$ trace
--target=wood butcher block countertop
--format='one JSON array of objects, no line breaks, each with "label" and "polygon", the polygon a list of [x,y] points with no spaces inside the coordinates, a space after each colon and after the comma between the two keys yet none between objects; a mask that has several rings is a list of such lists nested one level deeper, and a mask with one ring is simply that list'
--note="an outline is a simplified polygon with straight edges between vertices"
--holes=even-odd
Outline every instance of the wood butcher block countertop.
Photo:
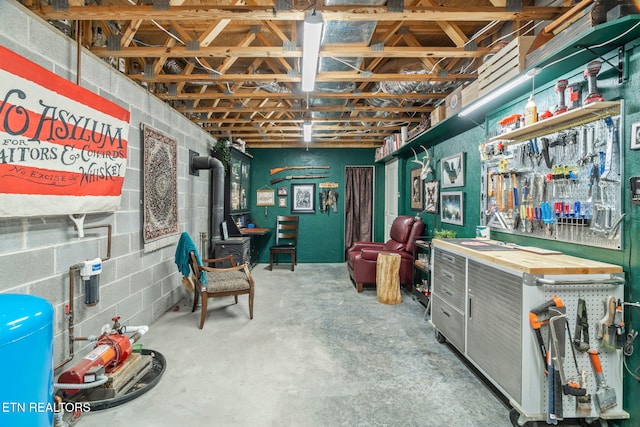
[{"label": "wood butcher block countertop", "polygon": [[[545,254],[524,250],[490,250],[486,246],[481,250],[473,249],[473,242],[483,242],[492,245],[501,244],[501,242],[486,240],[471,239],[433,239],[432,244],[437,247],[486,261],[522,272],[535,275],[582,274],[607,274],[623,272],[620,266],[572,256],[557,253]],[[470,242],[466,246],[464,242]]]}]

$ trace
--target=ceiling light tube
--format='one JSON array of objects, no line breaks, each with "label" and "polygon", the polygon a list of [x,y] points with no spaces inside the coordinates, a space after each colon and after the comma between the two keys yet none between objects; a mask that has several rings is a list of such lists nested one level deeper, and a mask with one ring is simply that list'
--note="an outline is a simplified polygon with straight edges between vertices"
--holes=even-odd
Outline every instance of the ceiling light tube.
[{"label": "ceiling light tube", "polygon": [[302,79],[301,90],[306,92],[313,91],[315,83],[322,31],[323,22],[321,13],[316,11],[306,15],[304,20],[303,41],[302,74]]},{"label": "ceiling light tube", "polygon": [[530,73],[526,73],[512,80],[508,83],[502,86],[498,89],[485,96],[481,97],[477,102],[475,102],[468,107],[463,109],[459,112],[459,116],[465,116],[488,104],[490,102],[518,86],[533,77]]},{"label": "ceiling light tube", "polygon": [[305,120],[303,124],[303,134],[304,142],[311,142],[312,128],[312,122],[309,120]]}]

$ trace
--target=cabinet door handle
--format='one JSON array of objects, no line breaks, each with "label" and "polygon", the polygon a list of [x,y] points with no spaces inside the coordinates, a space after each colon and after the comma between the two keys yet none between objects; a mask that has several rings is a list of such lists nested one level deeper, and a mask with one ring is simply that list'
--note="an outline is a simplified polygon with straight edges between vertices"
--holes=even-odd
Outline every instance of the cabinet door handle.
[{"label": "cabinet door handle", "polygon": [[455,275],[447,271],[443,271],[442,270],[441,275],[450,280],[453,281],[455,280]]},{"label": "cabinet door handle", "polygon": [[446,287],[442,287],[442,291],[448,295],[452,297],[453,296],[453,292],[447,288]]},{"label": "cabinet door handle", "polygon": [[468,320],[472,320],[472,296],[469,296],[468,303]]},{"label": "cabinet door handle", "polygon": [[447,261],[451,263],[455,263],[455,258],[453,256],[443,253],[442,255],[442,259]]},{"label": "cabinet door handle", "polygon": [[451,317],[450,313],[443,309],[441,309],[442,314],[446,315],[447,317]]}]

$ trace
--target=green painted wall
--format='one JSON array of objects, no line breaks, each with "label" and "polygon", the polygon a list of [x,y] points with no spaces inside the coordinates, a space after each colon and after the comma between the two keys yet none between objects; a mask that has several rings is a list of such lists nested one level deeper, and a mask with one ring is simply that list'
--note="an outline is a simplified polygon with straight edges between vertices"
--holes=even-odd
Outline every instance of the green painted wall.
[{"label": "green painted wall", "polygon": [[[639,205],[631,205],[628,190],[628,179],[633,176],[640,176],[640,150],[630,150],[630,131],[632,123],[640,121],[640,48],[627,45],[628,65],[628,80],[622,84],[617,84],[617,73],[605,63],[598,78],[598,87],[606,100],[624,99],[624,118],[621,139],[621,150],[624,156],[623,199],[624,210],[627,214],[624,224],[623,250],[611,250],[501,233],[492,232],[492,237],[501,240],[559,250],[567,254],[622,265],[627,275],[626,300],[636,302],[640,293],[640,264],[638,232],[640,228]],[[489,114],[484,124],[435,145],[420,140],[431,152],[434,174],[428,178],[441,180],[440,158],[461,152],[465,152],[465,183],[463,187],[446,189],[446,191],[464,191],[464,226],[441,223],[439,214],[421,214],[430,234],[437,228],[456,230],[459,237],[472,237],[479,222],[480,204],[480,159],[478,147],[495,127],[498,120],[506,115],[523,111],[526,96],[505,104],[502,109]],[[339,195],[343,195],[345,165],[373,165],[374,150],[316,150],[286,149],[268,150],[252,150],[254,157],[252,165],[252,189],[277,188],[269,185],[269,169],[283,165],[322,164],[331,165],[330,179],[340,183]],[[301,242],[301,262],[343,262],[344,207],[340,198],[338,214],[301,216],[301,223],[307,234]],[[614,422],[623,427],[640,425],[640,407],[636,401],[640,391],[640,382],[625,371],[624,376],[625,393],[624,409],[631,414],[630,420]],[[375,193],[374,236],[377,241],[385,241],[384,230],[384,164],[377,163],[375,174]],[[412,154],[399,159],[399,183],[401,191],[398,213],[408,215],[415,215],[410,206],[410,173],[417,165],[411,162]],[[554,80],[535,89],[539,111],[555,106]],[[277,213],[288,213],[289,209],[269,207],[265,218],[264,208],[253,208],[252,213],[258,225],[273,225]],[[566,78],[571,82],[582,80],[583,66],[567,72],[559,66],[557,79]],[[625,315],[627,329],[638,329],[633,319],[640,319],[638,308],[626,308]],[[627,360],[628,365],[640,376],[640,358],[637,352]],[[604,55],[616,63],[616,51]],[[268,260],[268,252],[263,249],[260,261]],[[264,248],[272,242],[265,239]],[[254,191],[252,205],[256,205]]]},{"label": "green painted wall", "polygon": [[[624,157],[623,196],[623,209],[626,214],[623,230],[623,250],[612,250],[502,233],[492,231],[492,238],[524,245],[529,245],[558,250],[571,255],[624,266],[627,278],[625,301],[638,302],[640,293],[640,261],[638,232],[640,228],[640,206],[631,204],[628,185],[629,177],[640,176],[640,150],[630,150],[631,125],[640,120],[640,47],[626,45],[628,59],[627,64],[628,80],[619,85],[617,72],[605,62],[598,77],[598,88],[606,100],[624,99],[624,112],[621,139],[621,151]],[[464,226],[441,224],[439,215],[421,214],[431,235],[435,227],[456,230],[459,237],[475,236],[475,226],[479,224],[480,202],[480,159],[478,147],[495,128],[497,121],[510,114],[523,112],[527,96],[507,102],[502,109],[490,113],[484,124],[433,146],[427,141],[419,141],[430,150],[435,175],[428,178],[442,180],[439,159],[460,152],[465,152],[466,170],[465,187],[446,189],[446,191],[461,191],[465,192]],[[553,88],[557,79],[565,78],[572,82],[583,81],[582,73],[585,65],[567,72],[558,64],[558,76],[555,80],[534,89],[539,112],[548,108],[552,110],[558,101]],[[616,426],[640,426],[640,407],[637,403],[637,397],[640,393],[640,381],[624,371],[624,409],[631,414],[630,420],[614,422]],[[411,158],[402,159],[404,167],[401,173],[401,188],[406,188],[406,192],[401,198],[401,210],[406,214],[412,213],[408,196],[411,170],[419,165],[409,161],[414,154],[410,153]],[[627,331],[632,328],[637,330],[640,312],[638,308],[627,307],[624,312]],[[626,361],[636,376],[640,376],[640,357],[637,352]],[[602,55],[613,63],[617,63],[617,50]],[[635,43],[640,46],[640,41]]]},{"label": "green painted wall", "polygon": [[[434,229],[444,229],[456,231],[458,237],[475,237],[475,227],[479,224],[480,188],[480,160],[478,146],[484,140],[484,132],[481,128],[477,127],[434,146],[427,143],[422,143],[429,151],[431,155],[431,165],[435,175],[430,175],[426,180],[442,180],[442,174],[440,159],[459,153],[464,153],[465,168],[465,185],[461,187],[441,188],[439,193],[454,191],[461,191],[465,194],[463,200],[464,214],[464,222],[463,226],[440,222],[440,214],[431,214],[423,213],[421,216],[427,227],[428,234],[432,236]],[[405,159],[405,168],[403,174],[403,188],[407,189],[402,199],[403,213],[415,215],[416,211],[412,211],[408,194],[410,182],[411,170],[420,166],[412,161],[413,157]],[[418,159],[423,159],[424,155],[419,155]]]},{"label": "green painted wall", "polygon": [[[249,151],[253,158],[251,164],[251,196],[250,200],[251,214],[257,226],[274,228],[277,215],[289,215],[291,211],[290,195],[285,209],[277,206],[265,207],[256,207],[256,190],[265,189],[272,189],[277,191],[277,187],[286,187],[291,195],[290,187],[291,183],[316,183],[316,193],[319,191],[318,182],[338,182],[338,212],[320,213],[317,208],[318,198],[316,194],[316,214],[300,214],[300,226],[298,256],[298,262],[307,263],[328,263],[344,261],[344,200],[345,166],[374,165],[375,150],[371,149],[343,149],[335,150],[310,148],[311,149],[253,149]],[[253,239],[260,252],[259,262],[269,262],[268,248],[275,242],[275,235],[271,234]],[[327,175],[328,179],[308,179],[269,184],[272,178],[290,175],[303,175],[308,173],[318,175]],[[379,218],[383,218],[383,211],[379,211],[379,207],[384,204],[384,185],[381,190],[375,186],[374,207],[375,229],[379,228]],[[278,167],[287,166],[306,166],[304,165],[330,166],[329,170],[316,169],[309,171],[305,170],[282,172],[272,176],[268,170]],[[379,172],[373,172],[377,176],[376,183],[380,182]],[[383,169],[378,164],[375,169]]]}]

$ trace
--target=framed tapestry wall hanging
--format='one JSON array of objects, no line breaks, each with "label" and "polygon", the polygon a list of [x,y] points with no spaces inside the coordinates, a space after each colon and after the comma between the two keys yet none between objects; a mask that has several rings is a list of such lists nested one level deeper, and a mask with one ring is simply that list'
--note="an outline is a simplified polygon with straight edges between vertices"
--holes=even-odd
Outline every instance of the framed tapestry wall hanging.
[{"label": "framed tapestry wall hanging", "polygon": [[177,182],[177,144],[175,139],[143,123],[142,128],[143,150],[143,220],[144,252],[152,251],[177,242],[179,236],[178,229]]}]

